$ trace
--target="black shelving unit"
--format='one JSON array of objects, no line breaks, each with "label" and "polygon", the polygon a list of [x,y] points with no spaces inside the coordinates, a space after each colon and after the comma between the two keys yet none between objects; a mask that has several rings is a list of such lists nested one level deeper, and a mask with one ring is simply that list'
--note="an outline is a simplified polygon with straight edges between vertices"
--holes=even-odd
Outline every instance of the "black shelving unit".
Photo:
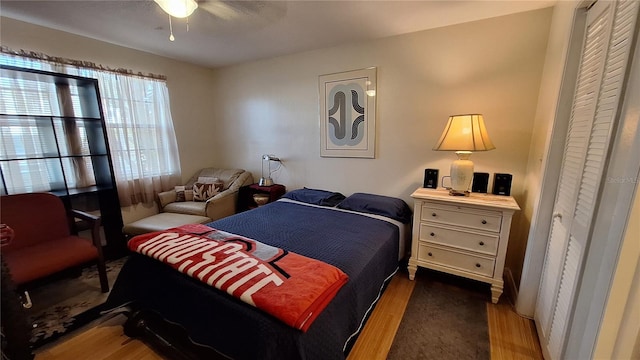
[{"label": "black shelving unit", "polygon": [[[40,86],[55,86],[60,113],[47,114],[35,105],[25,111],[17,110],[8,113],[0,114],[0,123],[3,127],[14,126],[31,126],[37,129],[42,149],[36,150],[25,147],[17,150],[12,154],[6,154],[3,149],[0,153],[0,162],[1,194],[6,195],[19,192],[32,192],[25,188],[18,190],[11,186],[9,180],[12,171],[28,172],[38,171],[37,167],[46,166],[49,176],[48,183],[49,187],[48,191],[60,197],[68,209],[77,209],[101,216],[104,233],[103,245],[107,258],[119,257],[126,252],[125,242],[121,231],[123,223],[108,142],[98,83],[96,79],[1,65],[0,70],[0,78],[19,79],[29,88]],[[76,223],[75,227],[78,232],[83,230],[82,223]]]}]

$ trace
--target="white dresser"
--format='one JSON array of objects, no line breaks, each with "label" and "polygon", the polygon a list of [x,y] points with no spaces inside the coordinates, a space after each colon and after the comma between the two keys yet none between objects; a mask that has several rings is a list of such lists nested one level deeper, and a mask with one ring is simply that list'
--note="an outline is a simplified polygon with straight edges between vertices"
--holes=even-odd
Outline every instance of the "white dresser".
[{"label": "white dresser", "polygon": [[503,271],[513,213],[520,209],[513,197],[476,193],[472,193],[468,196],[451,196],[446,189],[433,189],[419,188],[411,195],[414,200],[414,210],[411,258],[408,265],[409,277],[413,281],[418,266],[436,270],[484,282],[491,284],[492,302],[496,304],[504,288]]}]

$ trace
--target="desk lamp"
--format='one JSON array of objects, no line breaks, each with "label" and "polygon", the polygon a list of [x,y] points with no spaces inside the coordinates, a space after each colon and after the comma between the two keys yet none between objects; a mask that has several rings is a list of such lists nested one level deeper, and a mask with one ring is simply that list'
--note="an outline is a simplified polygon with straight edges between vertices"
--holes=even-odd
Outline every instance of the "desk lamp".
[{"label": "desk lamp", "polygon": [[[259,186],[271,186],[275,184],[270,176],[271,174],[271,169],[270,165],[272,161],[279,162],[281,160],[273,155],[264,154],[262,157],[262,170],[261,177],[259,181]],[[267,164],[268,171],[265,177],[265,161]]]}]

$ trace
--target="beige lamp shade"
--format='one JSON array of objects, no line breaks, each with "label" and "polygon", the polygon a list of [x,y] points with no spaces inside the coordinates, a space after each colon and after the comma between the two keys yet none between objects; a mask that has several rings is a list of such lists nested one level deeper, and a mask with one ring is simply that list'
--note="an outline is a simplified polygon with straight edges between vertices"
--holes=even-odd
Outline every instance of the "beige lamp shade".
[{"label": "beige lamp shade", "polygon": [[466,195],[468,196],[472,181],[474,168],[473,162],[469,159],[473,151],[483,151],[495,149],[495,148],[488,135],[485,126],[483,116],[479,114],[466,114],[464,115],[456,115],[450,116],[447,124],[438,142],[432,150],[445,151],[455,151],[458,159],[452,162],[450,170],[450,178],[451,182],[450,195]]},{"label": "beige lamp shade", "polygon": [[496,149],[488,135],[482,114],[466,114],[464,115],[454,115],[449,117],[448,122],[439,140],[432,150],[440,151],[484,151]]}]

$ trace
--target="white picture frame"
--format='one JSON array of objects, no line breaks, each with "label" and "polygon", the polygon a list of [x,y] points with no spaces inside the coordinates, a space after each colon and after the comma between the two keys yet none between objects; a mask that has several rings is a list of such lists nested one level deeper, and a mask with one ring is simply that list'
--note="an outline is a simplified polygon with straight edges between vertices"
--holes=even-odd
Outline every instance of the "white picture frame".
[{"label": "white picture frame", "polygon": [[323,157],[375,158],[376,116],[376,99],[377,95],[376,80],[376,66],[364,69],[323,75],[319,75],[320,119],[320,137],[321,145],[320,154]]}]

